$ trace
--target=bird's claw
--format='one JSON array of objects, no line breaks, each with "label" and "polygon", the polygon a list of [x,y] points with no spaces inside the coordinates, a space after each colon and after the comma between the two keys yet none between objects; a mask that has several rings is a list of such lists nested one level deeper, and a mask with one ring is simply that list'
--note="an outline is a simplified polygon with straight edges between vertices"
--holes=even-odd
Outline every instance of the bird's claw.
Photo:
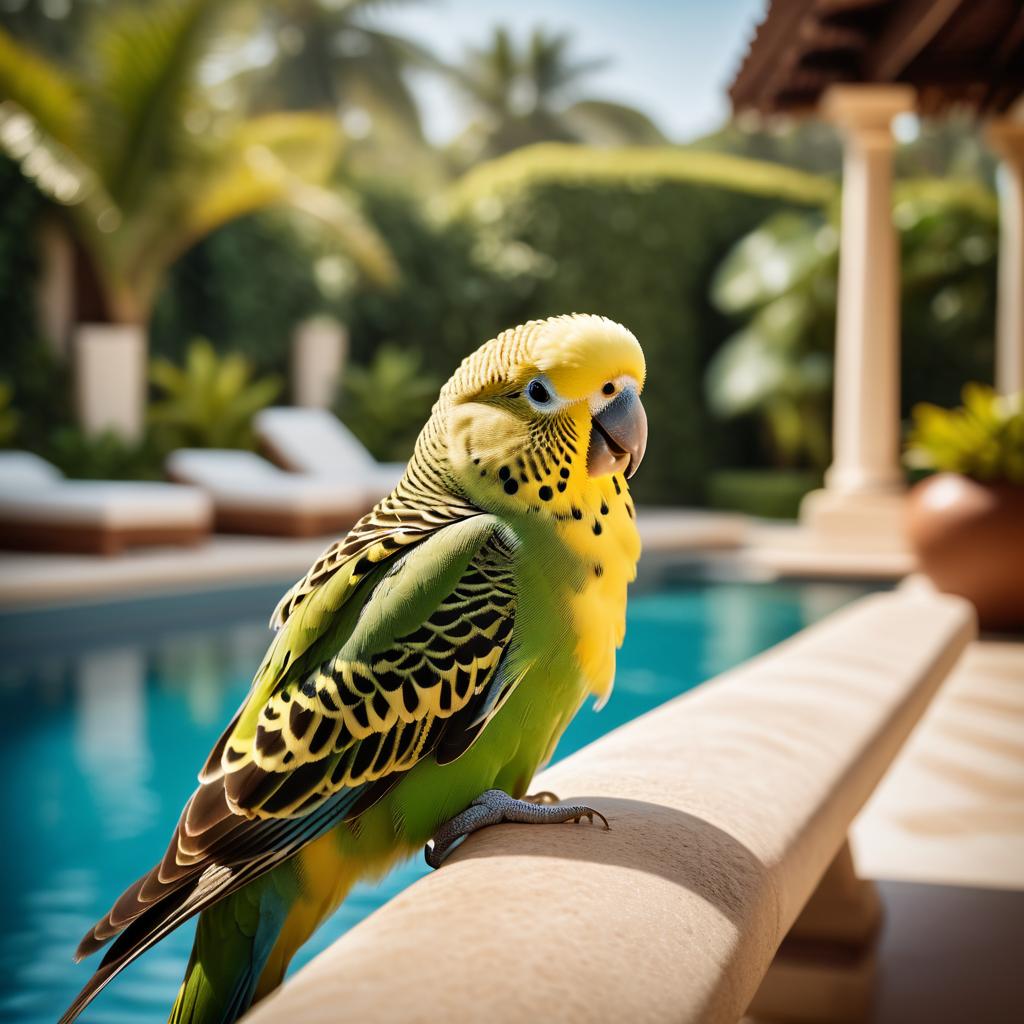
[{"label": "bird's claw", "polygon": [[585,816],[592,825],[596,815],[607,830],[611,829],[607,819],[601,812],[589,806],[580,804],[561,805],[547,803],[544,798],[552,798],[554,794],[546,792],[535,795],[534,799],[516,799],[502,791],[493,789],[484,792],[465,810],[442,825],[425,849],[425,858],[428,864],[435,869],[441,865],[454,845],[473,832],[490,825],[503,823],[544,824],[571,822],[579,823]]}]

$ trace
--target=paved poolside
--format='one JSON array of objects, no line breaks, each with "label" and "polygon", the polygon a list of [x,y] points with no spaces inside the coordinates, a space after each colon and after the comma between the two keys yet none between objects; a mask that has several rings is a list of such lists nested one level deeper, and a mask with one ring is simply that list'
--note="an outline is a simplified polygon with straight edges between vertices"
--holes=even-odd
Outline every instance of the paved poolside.
[{"label": "paved poolside", "polygon": [[[336,537],[329,536],[307,539],[217,534],[195,547],[160,547],[131,549],[117,557],[0,551],[0,609],[108,599],[118,597],[270,582],[299,577]],[[843,551],[812,543],[797,525],[757,521],[740,514],[705,510],[641,507],[638,518],[645,551],[709,553],[730,558],[738,571],[757,575],[894,580],[913,570],[910,558],[898,551]]]}]

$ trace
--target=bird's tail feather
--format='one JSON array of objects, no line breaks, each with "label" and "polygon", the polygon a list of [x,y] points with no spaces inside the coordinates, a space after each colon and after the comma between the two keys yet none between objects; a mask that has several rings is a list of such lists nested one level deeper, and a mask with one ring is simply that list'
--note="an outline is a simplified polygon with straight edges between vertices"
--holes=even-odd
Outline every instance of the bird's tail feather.
[{"label": "bird's tail feather", "polygon": [[254,1000],[258,983],[287,916],[288,902],[269,880],[261,879],[200,914],[193,948],[182,985],[169,1018],[169,1024],[232,1024],[248,1010]]}]

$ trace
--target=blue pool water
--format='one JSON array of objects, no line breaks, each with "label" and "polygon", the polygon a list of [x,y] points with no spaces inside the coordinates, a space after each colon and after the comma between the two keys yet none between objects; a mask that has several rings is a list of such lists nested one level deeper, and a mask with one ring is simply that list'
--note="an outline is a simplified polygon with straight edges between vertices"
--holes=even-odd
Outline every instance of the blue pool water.
[{"label": "blue pool water", "polygon": [[[0,616],[2,714],[0,732],[4,835],[0,848],[0,894],[4,924],[0,937],[0,1021],[52,1022],[85,981],[95,960],[75,966],[69,958],[79,939],[128,883],[160,857],[201,762],[246,690],[269,637],[265,623],[282,587]],[[763,650],[863,592],[863,588],[830,584],[703,582],[661,569],[649,572],[630,602],[628,631],[612,699],[599,715],[585,708],[570,727],[556,754],[561,758],[605,732]],[[176,931],[119,977],[82,1018],[95,1023],[163,1021],[181,978],[192,940],[192,924]],[[391,896],[428,870],[419,858],[392,873],[381,885],[360,887],[300,953],[294,966],[301,965]]]}]

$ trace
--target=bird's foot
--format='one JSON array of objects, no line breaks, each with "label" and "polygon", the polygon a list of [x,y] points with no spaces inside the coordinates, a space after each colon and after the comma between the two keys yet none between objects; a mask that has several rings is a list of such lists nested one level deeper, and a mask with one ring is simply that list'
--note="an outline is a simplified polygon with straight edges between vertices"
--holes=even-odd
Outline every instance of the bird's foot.
[{"label": "bird's foot", "polygon": [[545,798],[555,797],[550,793],[542,793],[524,800],[516,799],[501,790],[493,789],[486,791],[465,810],[442,825],[425,849],[426,862],[433,868],[439,868],[454,845],[475,831],[488,826],[503,823],[546,824],[578,822],[585,817],[592,823],[595,817],[600,818],[606,830],[610,827],[605,816],[593,808],[580,804],[549,804]]}]

